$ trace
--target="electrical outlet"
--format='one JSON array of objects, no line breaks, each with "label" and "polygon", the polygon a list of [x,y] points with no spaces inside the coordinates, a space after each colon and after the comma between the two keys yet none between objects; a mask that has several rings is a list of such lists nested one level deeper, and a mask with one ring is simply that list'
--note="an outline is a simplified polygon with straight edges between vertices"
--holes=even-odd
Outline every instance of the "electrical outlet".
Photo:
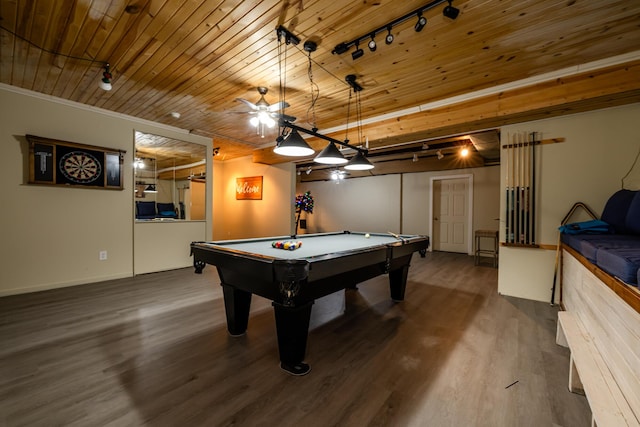
[{"label": "electrical outlet", "polygon": [[107,252],[106,250],[104,251],[100,251],[99,254],[99,260],[104,261],[102,260],[107,260]]}]

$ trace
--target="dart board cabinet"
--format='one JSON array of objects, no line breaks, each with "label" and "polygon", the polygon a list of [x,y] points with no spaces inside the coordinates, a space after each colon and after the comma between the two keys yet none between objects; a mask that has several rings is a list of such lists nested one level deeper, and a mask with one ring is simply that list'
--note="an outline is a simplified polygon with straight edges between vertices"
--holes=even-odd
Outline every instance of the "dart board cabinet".
[{"label": "dart board cabinet", "polygon": [[26,135],[29,146],[29,184],[120,190],[123,190],[123,161],[126,151],[57,140],[31,135]]}]

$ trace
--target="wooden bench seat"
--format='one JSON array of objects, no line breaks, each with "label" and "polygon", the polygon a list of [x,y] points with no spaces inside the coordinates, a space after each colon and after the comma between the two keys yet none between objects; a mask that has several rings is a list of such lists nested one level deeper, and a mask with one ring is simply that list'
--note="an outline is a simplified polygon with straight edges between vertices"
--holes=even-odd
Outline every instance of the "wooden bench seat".
[{"label": "wooden bench seat", "polygon": [[569,391],[585,394],[592,410],[592,425],[601,427],[640,426],[637,419],[597,348],[579,320],[572,313],[564,311],[558,313],[558,322],[556,342],[560,345],[570,348],[571,354],[570,360]]}]

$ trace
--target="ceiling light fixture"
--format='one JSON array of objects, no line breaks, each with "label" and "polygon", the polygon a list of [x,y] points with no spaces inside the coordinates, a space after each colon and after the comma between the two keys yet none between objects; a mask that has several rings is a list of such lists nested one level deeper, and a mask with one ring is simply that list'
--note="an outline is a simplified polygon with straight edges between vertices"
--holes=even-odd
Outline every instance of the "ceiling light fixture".
[{"label": "ceiling light fixture", "polygon": [[427,22],[427,18],[423,16],[422,17],[422,12],[419,12],[417,16],[418,16],[418,20],[415,25],[413,29],[417,32],[421,32],[424,27],[426,26]]},{"label": "ceiling light fixture", "polygon": [[469,154],[469,150],[465,145],[460,151],[460,156],[463,157],[467,157]]},{"label": "ceiling light fixture", "polygon": [[350,159],[348,163],[344,167],[344,169],[351,170],[369,170],[374,168],[374,166],[365,156],[362,151],[358,151],[355,156]]},{"label": "ceiling light fixture", "polygon": [[388,46],[389,45],[394,42],[394,37],[391,31],[392,29],[392,27],[390,26],[386,29],[388,29],[388,33],[386,37],[385,38],[385,42]]},{"label": "ceiling light fixture", "polygon": [[353,53],[352,51],[352,59],[355,60],[363,56],[364,54],[364,53],[363,49],[359,48],[359,43],[356,43],[356,49]]},{"label": "ceiling light fixture", "polygon": [[368,47],[371,52],[375,52],[377,48],[377,45],[374,38],[376,34],[372,34],[371,37],[371,39],[368,43]]},{"label": "ceiling light fixture", "polygon": [[336,146],[334,142],[330,142],[314,159],[315,162],[323,164],[339,165],[347,163],[348,161]]},{"label": "ceiling light fixture", "polygon": [[112,88],[111,79],[112,79],[112,75],[110,72],[110,66],[107,62],[104,66],[104,70],[102,79],[99,82],[99,87],[104,90],[109,92]]},{"label": "ceiling light fixture", "polygon": [[280,135],[277,139],[277,144],[273,151],[277,154],[288,156],[308,156],[314,154],[315,151],[309,146],[296,129],[292,129],[288,136],[284,138]]},{"label": "ceiling light fixture", "polygon": [[458,17],[460,10],[452,6],[452,0],[448,0],[448,4],[443,10],[443,15],[448,18],[454,20]]},{"label": "ceiling light fixture", "polygon": [[436,155],[438,160],[442,160],[444,158],[444,154],[440,151],[442,150],[437,150]]},{"label": "ceiling light fixture", "polygon": [[353,59],[357,59],[363,55],[362,51],[359,47],[360,42],[371,39],[368,45],[371,51],[374,51],[376,46],[374,39],[375,35],[383,32],[387,32],[384,42],[388,45],[392,44],[394,40],[394,36],[392,33],[392,28],[414,17],[417,17],[417,21],[414,27],[415,31],[420,33],[427,24],[427,19],[423,13],[443,3],[449,3],[443,10],[443,15],[451,19],[456,19],[459,14],[459,9],[452,6],[452,0],[432,0],[431,2],[390,22],[378,28],[350,41],[337,44],[332,51],[333,54],[342,54],[347,52],[352,46],[356,46],[356,50],[352,55]]},{"label": "ceiling light fixture", "polygon": [[412,162],[418,162],[419,159],[417,154],[415,152],[413,155]]}]

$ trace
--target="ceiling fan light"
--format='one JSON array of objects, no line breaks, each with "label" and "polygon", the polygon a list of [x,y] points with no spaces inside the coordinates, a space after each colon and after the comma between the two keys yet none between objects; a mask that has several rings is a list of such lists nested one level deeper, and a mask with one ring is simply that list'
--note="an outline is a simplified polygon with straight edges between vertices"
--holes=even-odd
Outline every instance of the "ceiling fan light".
[{"label": "ceiling fan light", "polygon": [[308,156],[314,154],[315,151],[311,148],[301,136],[296,129],[293,129],[289,135],[281,141],[279,141],[273,151],[277,154],[288,156]]},{"label": "ceiling fan light", "polygon": [[251,117],[249,121],[252,126],[257,127],[259,125],[260,119],[256,116],[252,117]]},{"label": "ceiling fan light", "polygon": [[99,88],[106,91],[110,91],[112,88],[111,80],[112,76],[110,72],[110,65],[105,63],[104,68],[103,77],[99,82]]},{"label": "ceiling fan light", "polygon": [[314,158],[315,162],[323,164],[327,164],[338,165],[347,163],[348,161],[342,154],[338,149],[332,141],[320,152],[320,154]]},{"label": "ceiling fan light", "polygon": [[272,118],[267,116],[264,120],[264,121],[262,122],[266,124],[268,128],[272,128],[274,127],[276,123]]},{"label": "ceiling fan light", "polygon": [[356,155],[344,166],[344,169],[351,170],[369,170],[374,168],[374,165],[369,162],[369,161],[361,151],[358,151]]}]

